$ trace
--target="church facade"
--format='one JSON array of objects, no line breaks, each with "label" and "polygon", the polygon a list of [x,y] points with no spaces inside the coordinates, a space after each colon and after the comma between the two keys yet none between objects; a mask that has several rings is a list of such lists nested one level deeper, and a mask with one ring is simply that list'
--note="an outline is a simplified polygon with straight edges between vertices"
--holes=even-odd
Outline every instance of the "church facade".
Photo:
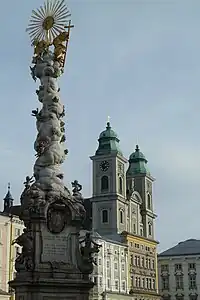
[{"label": "church facade", "polygon": [[[93,179],[93,190],[92,197],[87,200],[87,210],[91,216],[91,228],[95,234],[98,234],[107,244],[109,240],[113,263],[112,264],[113,269],[112,274],[116,274],[115,265],[118,270],[119,277],[123,274],[122,269],[122,260],[123,255],[127,256],[127,262],[128,266],[126,276],[123,282],[119,280],[114,276],[110,279],[108,264],[108,254],[109,250],[105,250],[99,255],[103,255],[104,265],[104,270],[100,271],[95,279],[97,288],[101,290],[98,294],[99,298],[91,298],[94,299],[122,299],[147,300],[159,299],[158,290],[157,259],[157,242],[154,235],[154,221],[156,217],[153,205],[153,184],[154,180],[149,171],[147,165],[147,160],[137,145],[135,150],[130,156],[128,161],[124,156],[120,148],[119,138],[108,122],[106,128],[100,135],[98,140],[99,144],[97,149],[95,155],[91,157],[93,168],[92,181]],[[121,250],[115,251],[116,244],[121,246]],[[125,254],[114,257],[116,253],[121,251]],[[101,279],[103,273],[103,282]],[[88,200],[91,206],[88,205]]]}]

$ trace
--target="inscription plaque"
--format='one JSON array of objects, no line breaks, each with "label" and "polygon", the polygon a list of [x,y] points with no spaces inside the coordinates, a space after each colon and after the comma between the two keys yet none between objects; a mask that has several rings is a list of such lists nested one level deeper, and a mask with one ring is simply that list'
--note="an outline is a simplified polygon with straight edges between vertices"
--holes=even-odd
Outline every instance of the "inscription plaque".
[{"label": "inscription plaque", "polygon": [[70,253],[70,237],[69,233],[65,231],[59,234],[51,234],[50,232],[46,232],[42,234],[42,257],[41,257],[43,262],[55,261],[56,262],[66,262],[70,261],[71,256]]}]

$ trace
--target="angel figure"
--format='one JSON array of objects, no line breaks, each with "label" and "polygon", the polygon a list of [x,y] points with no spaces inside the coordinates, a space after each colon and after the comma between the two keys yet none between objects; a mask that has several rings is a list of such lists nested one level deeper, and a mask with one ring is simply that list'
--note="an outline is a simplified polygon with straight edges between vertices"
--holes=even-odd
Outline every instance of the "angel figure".
[{"label": "angel figure", "polygon": [[34,57],[41,57],[41,56],[44,52],[48,50],[48,48],[50,45],[49,43],[43,40],[40,41],[36,40],[35,40],[32,45],[34,46]]},{"label": "angel figure", "polygon": [[25,189],[28,189],[34,181],[33,176],[32,177],[26,176],[25,182],[23,184],[25,185]]},{"label": "angel figure", "polygon": [[55,59],[63,64],[64,64],[64,60],[66,51],[66,42],[68,42],[69,37],[69,33],[64,31],[65,32],[60,33],[53,41],[53,44],[55,48],[54,51],[54,55]]}]

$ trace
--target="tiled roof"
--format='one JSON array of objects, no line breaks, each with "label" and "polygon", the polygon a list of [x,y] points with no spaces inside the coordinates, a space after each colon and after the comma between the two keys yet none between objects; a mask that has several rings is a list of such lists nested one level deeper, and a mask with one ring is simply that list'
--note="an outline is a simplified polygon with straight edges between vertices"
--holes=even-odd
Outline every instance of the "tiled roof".
[{"label": "tiled roof", "polygon": [[175,246],[159,254],[158,257],[178,256],[189,255],[200,255],[200,240],[194,239],[188,239],[188,240],[180,242]]}]

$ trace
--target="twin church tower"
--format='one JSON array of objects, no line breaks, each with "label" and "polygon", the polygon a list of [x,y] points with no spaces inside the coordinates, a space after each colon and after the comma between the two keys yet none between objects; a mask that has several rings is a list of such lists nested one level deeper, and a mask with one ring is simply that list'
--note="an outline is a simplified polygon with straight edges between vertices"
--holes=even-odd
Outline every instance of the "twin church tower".
[{"label": "twin church tower", "polygon": [[154,220],[156,216],[153,209],[152,187],[154,179],[150,174],[147,165],[147,161],[144,155],[140,150],[137,144],[135,150],[130,156],[128,161],[124,156],[120,148],[119,139],[116,133],[111,127],[110,122],[108,122],[105,130],[100,135],[98,140],[99,144],[95,154],[91,159],[93,163],[93,193],[90,201],[92,205],[92,229],[102,235],[116,240],[120,233],[124,232],[143,237],[147,239],[154,240]]}]

